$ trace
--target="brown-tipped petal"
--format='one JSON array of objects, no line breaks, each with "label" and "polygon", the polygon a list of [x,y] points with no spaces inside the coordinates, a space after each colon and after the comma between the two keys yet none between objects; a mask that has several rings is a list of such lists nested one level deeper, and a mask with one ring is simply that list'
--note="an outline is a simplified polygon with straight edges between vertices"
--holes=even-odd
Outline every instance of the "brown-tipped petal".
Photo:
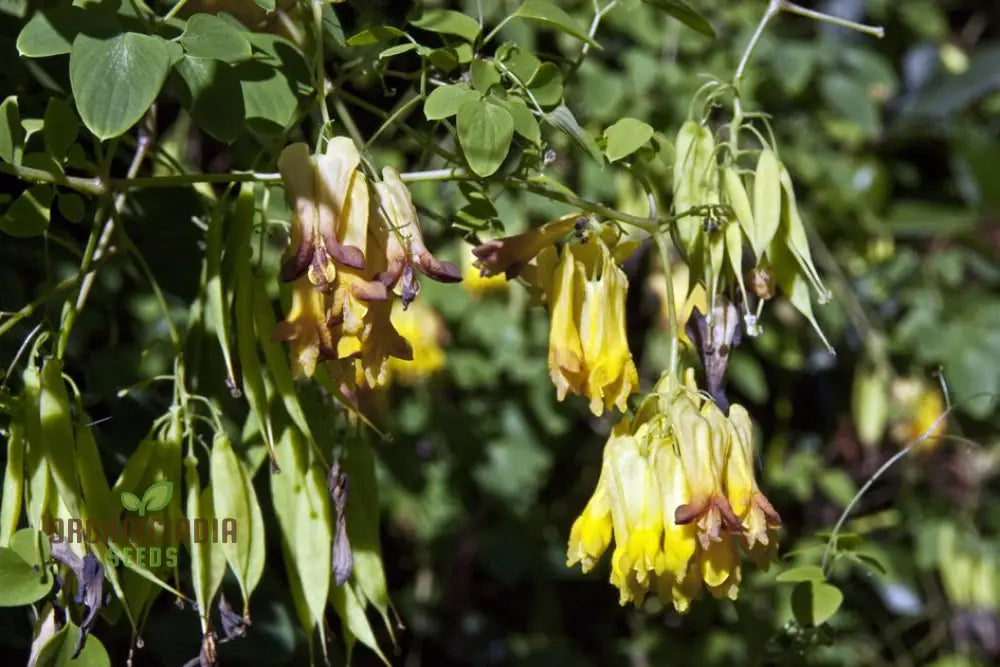
[{"label": "brown-tipped petal", "polygon": [[461,272],[457,266],[449,262],[437,260],[430,252],[425,250],[417,256],[416,261],[417,265],[424,274],[440,282],[452,283],[461,281]]},{"label": "brown-tipped petal", "polygon": [[307,270],[313,259],[315,249],[311,241],[304,236],[300,243],[293,254],[283,261],[280,272],[280,279],[284,282],[291,282],[301,277]]},{"label": "brown-tipped petal", "polygon": [[721,517],[723,526],[729,533],[738,534],[745,532],[742,523],[736,515],[729,502],[725,497],[717,496],[712,500],[712,505],[719,510]]},{"label": "brown-tipped petal", "polygon": [[[502,240],[492,240],[481,244],[472,248],[471,252],[486,265],[499,259],[498,253],[503,246]],[[484,271],[488,269],[482,267]]]},{"label": "brown-tipped petal", "polygon": [[388,264],[387,268],[376,275],[374,279],[381,283],[387,288],[392,289],[400,279],[406,264],[405,257],[401,255],[395,255],[388,258]]},{"label": "brown-tipped petal", "polygon": [[388,289],[383,283],[376,281],[353,282],[350,288],[351,292],[356,298],[366,301],[385,301],[388,297]]},{"label": "brown-tipped petal", "polygon": [[685,525],[690,523],[699,517],[705,510],[705,506],[699,506],[689,503],[679,505],[675,510],[674,515],[674,523],[677,525]]},{"label": "brown-tipped petal", "polygon": [[512,280],[518,277],[526,266],[526,264],[521,262],[516,262],[507,269],[504,274],[507,281]]},{"label": "brown-tipped petal", "polygon": [[782,521],[780,516],[773,506],[763,493],[755,493],[753,499],[753,503],[762,510],[770,526],[777,526],[781,525]]},{"label": "brown-tipped petal", "polygon": [[328,255],[336,262],[345,266],[361,270],[365,265],[365,260],[363,252],[358,248],[354,246],[344,245],[340,244],[330,230],[325,230],[323,237],[326,250]]}]

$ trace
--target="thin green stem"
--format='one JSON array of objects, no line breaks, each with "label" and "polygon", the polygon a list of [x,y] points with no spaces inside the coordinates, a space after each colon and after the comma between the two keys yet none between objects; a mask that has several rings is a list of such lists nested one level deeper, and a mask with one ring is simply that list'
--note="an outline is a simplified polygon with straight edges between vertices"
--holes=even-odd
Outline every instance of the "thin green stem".
[{"label": "thin green stem", "polygon": [[[10,318],[0,324],[0,337],[23,320],[29,317],[40,307],[56,296],[72,289],[84,278],[83,273],[79,272],[61,281],[39,296],[16,312],[10,314]],[[115,254],[110,251],[101,258],[95,261],[91,268],[96,269]]]},{"label": "thin green stem", "polygon": [[492,38],[496,36],[499,32],[510,20],[514,18],[514,14],[507,16],[490,31],[484,38],[481,43],[481,45],[487,44]]},{"label": "thin green stem", "polygon": [[782,0],[770,0],[767,8],[763,16],[757,26],[741,57],[733,78],[733,85],[737,90],[738,95],[739,83],[742,77],[751,55],[766,27],[773,18],[782,8]]},{"label": "thin green stem", "polygon": [[327,86],[323,48],[323,30],[322,3],[318,0],[311,0],[311,5],[315,46],[313,63],[314,85],[322,120],[321,137],[330,125],[330,116],[326,101],[326,92]]},{"label": "thin green stem", "polygon": [[662,231],[654,234],[656,243],[659,249],[663,266],[669,323],[668,375],[672,380],[676,379],[679,362],[679,333],[678,329],[679,323],[674,295],[671,264],[667,242],[667,234]]},{"label": "thin green stem", "polygon": [[188,0],[178,0],[178,2],[169,10],[167,14],[163,16],[162,22],[165,22],[171,19],[184,7]]},{"label": "thin green stem", "polygon": [[87,178],[68,176],[30,167],[12,165],[0,162],[0,173],[5,173],[16,177],[22,180],[35,183],[48,183],[63,186],[77,191],[99,196],[106,192],[106,188],[99,177]]},{"label": "thin green stem", "polygon": [[541,184],[513,178],[503,181],[505,185],[542,196],[552,200],[561,202],[601,216],[605,218],[617,220],[622,223],[637,227],[651,234],[656,233],[660,222],[672,222],[676,218],[672,216],[668,219],[653,219],[632,215],[580,197],[571,193],[554,190]]},{"label": "thin green stem", "polygon": [[806,8],[786,0],[782,0],[779,4],[782,11],[799,15],[818,21],[838,26],[866,34],[880,39],[884,37],[884,28],[881,26],[874,26],[851,21]]},{"label": "thin green stem", "polygon": [[411,88],[412,96],[397,107],[384,121],[376,131],[372,134],[364,145],[364,150],[368,149],[382,133],[390,127],[395,124],[417,104],[421,101],[421,97],[413,92]]},{"label": "thin green stem", "polygon": [[116,191],[125,191],[142,188],[172,187],[202,183],[234,183],[251,181],[255,182],[276,183],[282,181],[279,173],[240,172],[232,172],[230,173],[202,173],[116,179],[112,179],[109,183],[110,189]]}]

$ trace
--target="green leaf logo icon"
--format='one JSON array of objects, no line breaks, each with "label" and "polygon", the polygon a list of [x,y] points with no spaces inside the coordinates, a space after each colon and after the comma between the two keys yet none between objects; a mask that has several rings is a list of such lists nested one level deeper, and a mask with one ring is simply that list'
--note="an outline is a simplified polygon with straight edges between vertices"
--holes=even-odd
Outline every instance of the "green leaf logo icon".
[{"label": "green leaf logo icon", "polygon": [[148,512],[161,510],[168,505],[172,497],[173,485],[171,481],[164,480],[152,484],[144,493],[141,499],[131,492],[122,492],[121,497],[122,506],[127,510],[137,512],[142,517]]}]

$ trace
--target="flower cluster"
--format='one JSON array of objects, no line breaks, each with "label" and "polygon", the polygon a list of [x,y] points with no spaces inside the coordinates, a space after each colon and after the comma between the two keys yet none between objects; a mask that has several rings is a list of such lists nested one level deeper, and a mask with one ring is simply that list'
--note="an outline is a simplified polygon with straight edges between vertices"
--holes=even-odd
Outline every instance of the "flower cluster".
[{"label": "flower cluster", "polygon": [[624,418],[614,429],[604,449],[602,468],[596,490],[571,529],[567,554],[568,567],[580,562],[585,573],[591,569],[614,540],[610,580],[620,591],[620,603],[640,604],[650,590],[683,613],[704,586],[715,596],[736,599],[741,578],[741,549],[765,569],[776,546],[776,531],[781,519],[757,485],[754,474],[753,428],[748,412],[734,403],[726,416],[714,403],[696,390],[692,371],[688,371],[683,384],[666,375],[638,408],[634,418]]},{"label": "flower cluster", "polygon": [[292,284],[291,306],[285,320],[278,324],[274,338],[290,342],[294,373],[311,377],[318,362],[328,362],[332,376],[348,385],[374,387],[385,385],[389,378],[388,359],[412,359],[411,347],[391,323],[394,294],[405,309],[420,290],[415,270],[438,280],[449,282],[461,280],[456,266],[438,260],[426,249],[417,214],[409,192],[395,170],[387,167],[373,189],[359,168],[360,156],[352,141],[341,136],[331,139],[324,154],[312,156],[304,143],[291,144],[282,151],[277,164],[293,210],[290,250],[281,267],[281,279]]},{"label": "flower cluster", "polygon": [[[551,317],[548,362],[550,376],[561,402],[569,393],[588,396],[592,413],[599,416],[612,407],[625,411],[627,398],[638,389],[638,376],[627,341],[625,323],[625,301],[629,281],[618,264],[635,248],[631,243],[620,244],[608,234],[587,233],[587,219],[575,214],[549,222],[536,230],[486,243],[474,249],[482,274],[489,276],[503,272],[508,278],[522,274],[541,295],[548,305]],[[557,249],[556,242],[563,239],[574,229],[576,233]]]}]

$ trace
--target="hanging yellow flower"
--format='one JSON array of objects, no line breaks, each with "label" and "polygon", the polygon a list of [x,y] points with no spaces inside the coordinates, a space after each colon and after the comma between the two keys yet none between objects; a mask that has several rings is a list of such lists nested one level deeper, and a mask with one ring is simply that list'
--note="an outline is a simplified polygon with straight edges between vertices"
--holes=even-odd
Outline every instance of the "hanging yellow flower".
[{"label": "hanging yellow flower", "polygon": [[615,407],[624,412],[627,399],[638,387],[638,376],[627,342],[625,326],[625,301],[628,285],[627,277],[616,262],[606,243],[595,234],[582,243],[567,243],[559,254],[554,246],[547,247],[540,252],[537,263],[537,279],[544,292],[551,316],[548,364],[551,378],[556,387],[559,400],[563,400],[568,392],[589,397],[591,412],[599,417],[606,410]]},{"label": "hanging yellow flower", "polygon": [[776,544],[775,531],[781,520],[757,486],[753,472],[752,425],[743,406],[733,405],[728,417],[709,399],[696,390],[690,373],[684,385],[667,379],[641,405],[634,419],[625,418],[616,426],[604,449],[601,475],[595,493],[571,530],[567,553],[567,566],[580,563],[587,572],[614,541],[610,580],[619,590],[621,604],[641,602],[650,590],[683,613],[704,586],[714,596],[736,599],[742,574],[739,549],[748,550],[765,568]]},{"label": "hanging yellow flower", "polygon": [[292,144],[283,150],[277,163],[293,210],[291,245],[281,271],[282,280],[293,282],[291,308],[286,319],[277,325],[274,338],[291,342],[294,373],[311,377],[318,362],[326,361],[333,377],[349,387],[379,387],[389,382],[389,359],[412,360],[410,344],[396,330],[391,319],[396,294],[404,310],[415,298],[420,286],[414,268],[435,279],[450,282],[461,279],[456,266],[437,260],[425,246],[416,210],[408,191],[396,171],[386,167],[373,197],[366,177],[359,171],[360,155],[350,139],[334,137],[323,155],[311,156],[305,144]]}]

